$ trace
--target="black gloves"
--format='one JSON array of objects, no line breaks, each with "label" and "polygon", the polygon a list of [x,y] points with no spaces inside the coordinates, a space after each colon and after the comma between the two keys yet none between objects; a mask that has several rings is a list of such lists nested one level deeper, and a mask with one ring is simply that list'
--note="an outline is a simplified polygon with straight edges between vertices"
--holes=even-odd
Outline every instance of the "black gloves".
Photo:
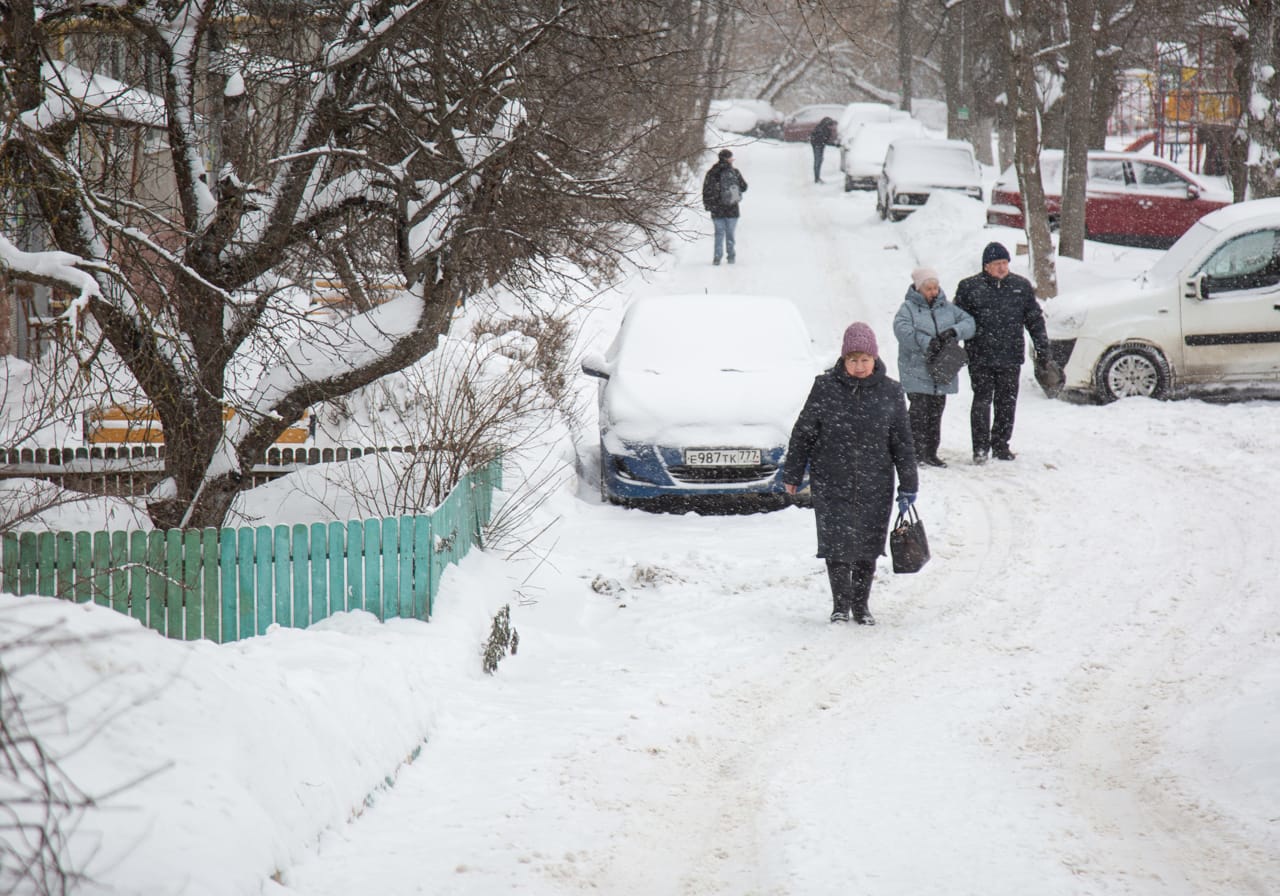
[{"label": "black gloves", "polygon": [[939,336],[944,341],[957,338],[957,334],[955,328],[948,328],[940,333]]}]

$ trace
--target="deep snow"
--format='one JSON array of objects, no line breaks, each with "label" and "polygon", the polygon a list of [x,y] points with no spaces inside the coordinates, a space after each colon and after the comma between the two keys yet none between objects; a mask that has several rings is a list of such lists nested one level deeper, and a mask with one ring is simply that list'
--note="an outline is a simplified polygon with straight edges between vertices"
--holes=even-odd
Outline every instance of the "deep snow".
[{"label": "deep snow", "polygon": [[[84,639],[8,669],[28,705],[68,699],[69,714],[37,723],[76,783],[95,794],[150,772],[82,819],[73,854],[99,883],[83,893],[309,896],[526,893],[693,894],[1168,894],[1172,896],[1280,893],[1280,619],[1275,450],[1280,437],[1280,405],[1131,400],[1103,407],[1046,400],[1025,372],[1012,464],[969,465],[967,376],[945,414],[942,453],[950,468],[923,470],[919,502],[935,555],[922,574],[894,577],[882,560],[872,598],[878,628],[828,626],[829,596],[808,510],[741,516],[656,515],[600,505],[591,479],[593,434],[562,435],[549,448],[559,474],[524,528],[545,531],[530,549],[509,558],[498,544],[447,573],[432,623],[379,623],[359,613],[222,647],[167,641],[104,609],[33,598],[0,597],[0,641],[37,622],[57,620]],[[858,318],[873,324],[892,374],[897,356],[890,325],[915,264],[937,267],[948,295],[993,236],[1016,242],[1016,232],[984,230],[977,202],[939,202],[899,225],[876,220],[873,194],[843,194],[829,153],[827,185],[813,185],[807,144],[743,143],[734,154],[748,181],[736,267],[711,267],[710,223],[689,215],[704,236],[616,291],[584,323],[583,347],[603,351],[631,295],[709,291],[790,295],[800,306],[819,351],[834,357],[844,325]],[[1141,270],[1153,253],[1090,245],[1090,265],[1061,268],[1064,287]],[[488,678],[478,655],[495,610],[510,603],[521,649]],[[288,514],[294,489],[320,487],[314,469],[260,489],[249,505],[269,523]],[[582,405],[592,414],[596,381],[581,377]],[[512,465],[511,488],[531,471]]]}]

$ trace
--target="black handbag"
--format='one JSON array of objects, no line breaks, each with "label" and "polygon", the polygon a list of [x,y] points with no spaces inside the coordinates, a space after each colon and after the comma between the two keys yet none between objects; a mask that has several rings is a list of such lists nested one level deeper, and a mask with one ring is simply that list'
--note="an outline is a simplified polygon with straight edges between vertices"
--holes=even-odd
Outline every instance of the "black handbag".
[{"label": "black handbag", "polygon": [[931,341],[926,357],[926,367],[935,384],[942,386],[950,383],[967,361],[967,353],[957,340],[936,338]]},{"label": "black handbag", "polygon": [[900,513],[890,533],[889,540],[893,573],[916,573],[931,559],[925,528],[913,504],[905,514]]}]

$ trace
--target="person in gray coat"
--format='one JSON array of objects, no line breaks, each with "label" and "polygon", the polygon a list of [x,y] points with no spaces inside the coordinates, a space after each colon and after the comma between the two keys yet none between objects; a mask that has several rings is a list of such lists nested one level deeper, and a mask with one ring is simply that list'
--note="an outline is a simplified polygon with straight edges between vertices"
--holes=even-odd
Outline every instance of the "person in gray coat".
[{"label": "person in gray coat", "polygon": [[946,382],[937,383],[929,372],[926,359],[933,346],[939,342],[970,339],[977,332],[973,317],[948,301],[941,288],[937,272],[933,268],[921,267],[912,271],[912,286],[908,287],[903,302],[894,319],[893,329],[899,345],[898,368],[900,382],[907,394],[910,404],[909,414],[916,457],[919,463],[937,467],[948,466],[938,455],[941,436],[941,423],[947,395],[958,392],[959,373]]},{"label": "person in gray coat", "polygon": [[883,555],[894,502],[895,471],[899,512],[904,512],[916,500],[918,477],[903,387],[888,377],[873,330],[864,322],[851,323],[844,333],[841,357],[830,370],[817,376],[790,436],[782,480],[787,493],[794,495],[808,472],[817,529],[817,556],[825,560],[833,598],[831,621],[875,625],[868,603],[877,558]]}]

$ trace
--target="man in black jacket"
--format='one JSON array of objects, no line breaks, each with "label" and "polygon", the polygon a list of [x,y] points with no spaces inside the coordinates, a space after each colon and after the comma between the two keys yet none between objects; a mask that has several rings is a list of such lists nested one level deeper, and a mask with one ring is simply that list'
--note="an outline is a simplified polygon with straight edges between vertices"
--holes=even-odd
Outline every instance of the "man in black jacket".
[{"label": "man in black jacket", "polygon": [[811,131],[809,139],[813,151],[814,183],[823,183],[820,175],[826,145],[836,145],[837,130],[838,126],[836,121],[829,117],[823,117]]},{"label": "man in black jacket", "polygon": [[[965,342],[973,394],[970,420],[974,464],[984,464],[989,456],[1011,462],[1015,457],[1009,446],[1013,431],[1021,366],[1026,355],[1023,329],[1029,333],[1038,356],[1048,358],[1049,346],[1043,314],[1030,280],[1009,272],[1010,252],[1001,244],[993,241],[984,248],[982,272],[961,281],[954,294],[954,304],[972,316],[977,324],[976,334]],[[994,399],[994,424],[991,418]]]},{"label": "man in black jacket", "polygon": [[713,264],[718,266],[727,250],[727,260],[732,265],[736,258],[735,229],[740,214],[738,201],[747,189],[747,183],[741,174],[734,166],[733,152],[726,148],[719,152],[717,163],[708,170],[702,186],[702,198],[704,207],[711,215],[715,233]]}]

